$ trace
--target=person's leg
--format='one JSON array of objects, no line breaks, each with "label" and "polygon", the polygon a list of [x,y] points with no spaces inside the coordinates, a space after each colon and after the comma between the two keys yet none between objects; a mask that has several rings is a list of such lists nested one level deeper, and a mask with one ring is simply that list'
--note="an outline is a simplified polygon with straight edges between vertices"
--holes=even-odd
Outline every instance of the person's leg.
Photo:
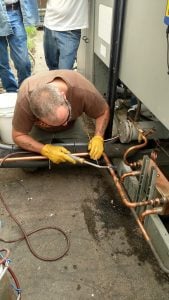
[{"label": "person's leg", "polygon": [[59,53],[57,41],[57,32],[49,29],[48,28],[44,28],[44,37],[43,41],[44,45],[44,50],[45,60],[47,65],[49,69],[49,70],[53,70],[58,69],[59,57]]},{"label": "person's leg", "polygon": [[16,10],[12,11],[8,11],[8,15],[10,18],[11,24],[14,34],[7,36],[10,49],[10,54],[12,59],[14,63],[14,65],[17,71],[18,81],[18,85],[20,86],[24,79],[25,79],[31,75],[31,65],[28,54],[27,41],[27,35],[24,27],[20,10]]},{"label": "person's leg", "polygon": [[13,74],[9,64],[8,45],[6,37],[0,37],[0,76],[3,88],[7,91],[5,92],[16,92],[18,88],[18,85]]},{"label": "person's leg", "polygon": [[61,69],[72,69],[76,58],[77,57],[77,53],[80,42],[81,34],[81,30],[79,29],[77,30],[65,31],[61,32],[57,32],[58,38],[59,57],[59,64],[58,68]]}]

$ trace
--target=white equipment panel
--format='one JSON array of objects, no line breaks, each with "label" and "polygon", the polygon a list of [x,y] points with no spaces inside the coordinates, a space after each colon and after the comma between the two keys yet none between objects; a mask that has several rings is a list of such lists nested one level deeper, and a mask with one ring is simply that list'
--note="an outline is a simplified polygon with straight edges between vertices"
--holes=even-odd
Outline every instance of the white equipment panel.
[{"label": "white equipment panel", "polygon": [[94,47],[94,51],[101,60],[108,66],[109,66],[110,55],[111,35],[112,24],[113,16],[114,0],[96,0],[95,3],[95,34]]},{"label": "white equipment panel", "polygon": [[166,26],[163,22],[167,1],[155,0],[128,0],[127,2],[123,41],[121,66],[120,71],[120,78],[128,87],[147,107],[163,124],[169,130],[169,76],[167,73],[167,49],[166,30]]},{"label": "white equipment panel", "polygon": [[[145,105],[159,120],[168,130],[169,128],[169,119],[168,115],[169,105],[169,76],[167,73],[167,50],[166,27],[163,21],[166,9],[167,1],[161,0],[126,0],[126,11],[124,23],[124,31],[122,47],[122,53],[119,77],[124,83]],[[95,0],[95,27],[94,50],[95,54],[102,60],[107,67],[109,67],[111,38],[111,30],[113,19],[114,0]]]}]

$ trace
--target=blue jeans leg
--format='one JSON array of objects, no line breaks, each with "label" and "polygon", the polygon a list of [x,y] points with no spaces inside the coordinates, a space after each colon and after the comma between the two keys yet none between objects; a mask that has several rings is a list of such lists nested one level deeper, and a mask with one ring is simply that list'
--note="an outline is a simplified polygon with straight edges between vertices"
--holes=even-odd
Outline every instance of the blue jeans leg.
[{"label": "blue jeans leg", "polygon": [[45,28],[44,35],[44,47],[45,57],[47,65],[50,70],[59,69],[72,69],[74,63],[77,56],[77,51],[79,46],[81,35],[81,31],[80,29],[76,30],[66,31],[56,31],[50,30],[47,28]]},{"label": "blue jeans leg", "polygon": [[18,85],[12,72],[9,64],[9,60],[8,49],[7,50],[8,45],[6,37],[0,37],[0,76],[2,83],[3,88],[8,92],[16,92],[18,88]]},{"label": "blue jeans leg", "polygon": [[14,34],[8,37],[8,41],[10,49],[10,54],[12,59],[14,63],[14,65],[17,71],[18,82],[18,86],[20,86],[24,79],[25,79],[31,75],[31,65],[28,53],[27,42],[27,35],[24,27],[22,18],[20,10],[16,10],[18,11],[12,11],[12,16],[11,21],[12,27]]},{"label": "blue jeans leg", "polygon": [[[30,76],[31,74],[31,65],[28,54],[27,43],[27,37],[26,32],[24,27],[20,10],[16,10],[12,11],[8,11],[8,16],[10,20],[13,31],[13,34],[10,35],[6,37],[7,42],[9,46],[11,59],[12,59],[17,72],[18,81],[17,88],[20,86],[24,79]],[[6,81],[5,88],[7,92],[11,91],[11,69],[9,67],[5,68],[6,73],[2,75],[6,78],[4,79],[1,74],[2,82]],[[3,67],[4,61],[5,61],[3,55],[1,58],[1,64]],[[4,49],[3,53],[7,52],[7,49]],[[8,64],[9,66],[9,58],[8,60]]]},{"label": "blue jeans leg", "polygon": [[49,30],[49,29],[45,27],[44,30],[44,37],[43,41],[44,49],[45,60],[47,65],[49,69],[49,70],[53,70],[58,69],[59,61],[59,50],[56,37],[54,35],[55,31]]}]

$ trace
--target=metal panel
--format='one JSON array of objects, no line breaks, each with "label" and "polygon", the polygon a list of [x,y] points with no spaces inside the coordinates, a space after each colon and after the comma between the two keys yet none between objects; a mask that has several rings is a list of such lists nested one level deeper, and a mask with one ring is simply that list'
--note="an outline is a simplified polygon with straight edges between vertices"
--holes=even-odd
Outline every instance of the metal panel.
[{"label": "metal panel", "polygon": [[169,235],[166,229],[160,219],[157,215],[150,215],[146,224],[146,229],[157,252],[163,263],[165,267],[169,269]]},{"label": "metal panel", "polygon": [[167,58],[166,35],[166,27],[163,22],[166,6],[166,1],[152,0],[127,0],[126,15],[124,26],[124,37],[122,49],[122,56],[120,72],[120,78],[129,88],[147,107],[163,124],[169,130],[168,106],[169,107],[168,101],[169,93],[169,76],[167,73]]},{"label": "metal panel", "polygon": [[108,66],[109,66],[110,53],[111,35],[111,31],[113,15],[114,0],[96,0],[95,9],[95,35],[94,46],[94,50],[98,57]]},{"label": "metal panel", "polygon": [[80,46],[79,47],[77,57],[77,62],[78,72],[79,72],[89,79],[91,81],[93,81],[93,63],[94,65],[93,59],[94,59],[93,55],[94,49],[93,51],[94,45],[93,47],[94,41],[94,13],[95,5],[94,0],[90,0],[88,1],[89,5],[89,28],[85,29],[82,30]]}]

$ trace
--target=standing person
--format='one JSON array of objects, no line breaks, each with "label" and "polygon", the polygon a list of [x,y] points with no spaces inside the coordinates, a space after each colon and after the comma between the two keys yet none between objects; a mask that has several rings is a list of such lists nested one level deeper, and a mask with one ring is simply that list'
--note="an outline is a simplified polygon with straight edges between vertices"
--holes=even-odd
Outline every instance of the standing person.
[{"label": "standing person", "polygon": [[[109,107],[102,95],[97,90],[92,83],[91,83],[79,73],[71,70],[53,70],[51,71],[47,71],[42,74],[37,74],[30,77],[24,81],[19,90],[13,120],[13,140],[19,147],[32,152],[40,153],[48,158],[53,162],[58,164],[58,163],[67,161],[75,163],[74,159],[68,156],[68,150],[63,147],[51,145],[52,138],[57,139],[59,134],[64,139],[68,138],[70,139],[74,138],[74,141],[81,137],[81,131],[78,138],[77,134],[76,123],[78,118],[84,113],[95,120],[95,132],[93,137],[88,144],[89,154],[91,158],[95,160],[100,158],[104,149],[104,135],[109,119]],[[36,131],[32,131],[33,127],[37,129]]]},{"label": "standing person", "polygon": [[[24,26],[37,25],[39,21],[38,14],[38,8],[36,0],[26,1],[28,0],[0,0],[0,78],[2,82],[3,88],[8,92],[17,92],[19,86],[20,86],[24,79],[31,75],[31,65],[28,54],[27,43],[27,37],[26,32]],[[17,71],[18,80],[16,80],[14,75],[11,69],[9,61],[9,56],[8,47],[9,49],[11,58]]]},{"label": "standing person", "polygon": [[72,69],[76,58],[81,36],[81,29],[88,28],[88,0],[48,0],[46,10],[44,21],[44,50],[46,63],[49,69],[49,70],[62,69]]}]

